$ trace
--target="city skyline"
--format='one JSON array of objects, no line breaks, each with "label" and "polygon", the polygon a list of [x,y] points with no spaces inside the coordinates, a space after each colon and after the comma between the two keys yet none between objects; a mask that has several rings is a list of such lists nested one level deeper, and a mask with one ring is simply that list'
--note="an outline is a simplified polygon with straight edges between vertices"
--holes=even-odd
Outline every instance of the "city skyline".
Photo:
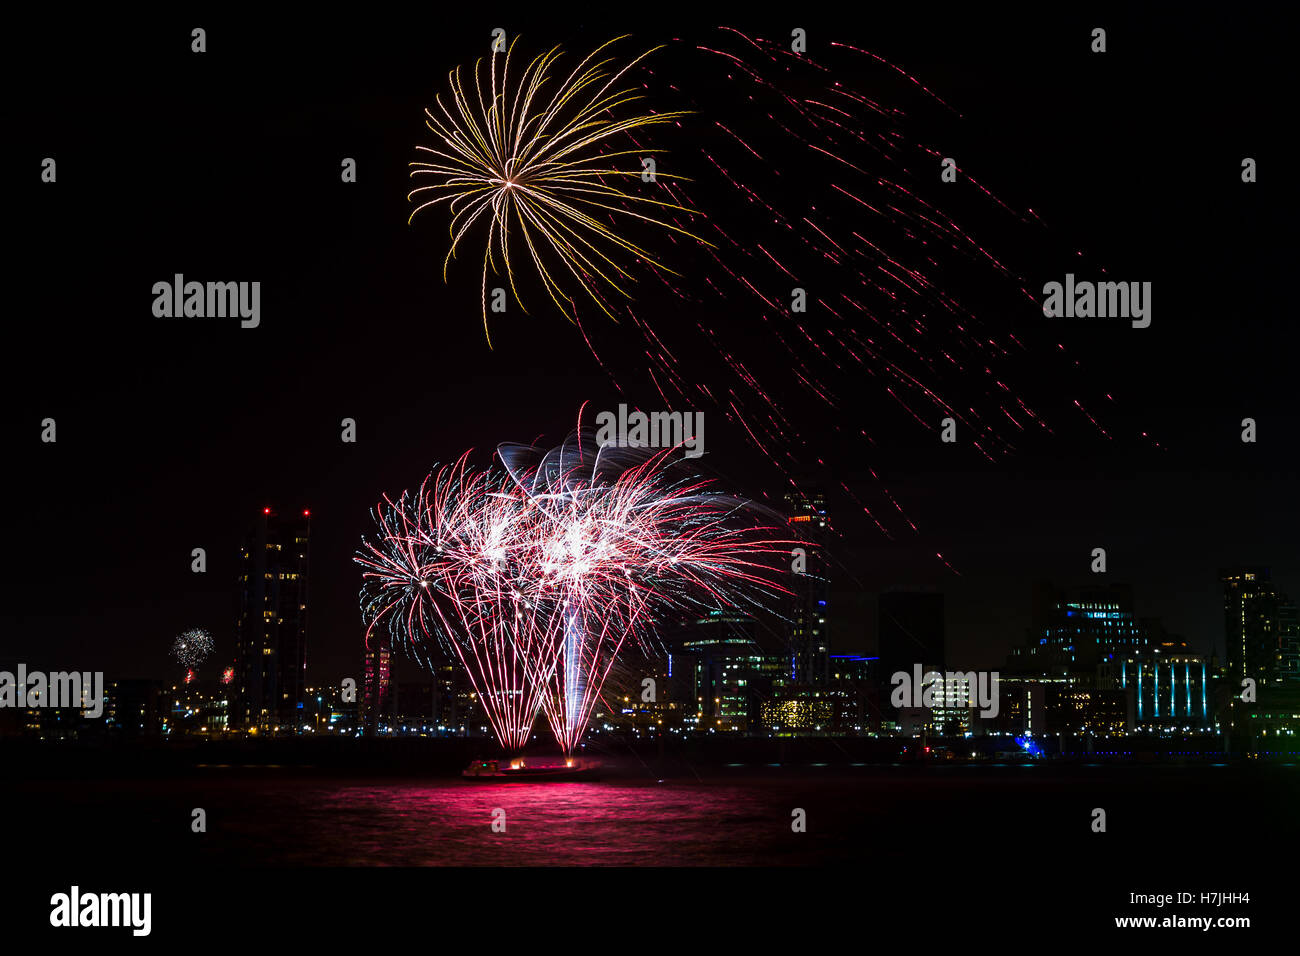
[{"label": "city skyline", "polygon": [[1274,9],[1032,5],[702,10],[506,5],[388,11],[19,11],[6,169],[14,247],[0,404],[5,408],[7,553],[0,667],[1,808],[19,875],[0,896],[4,932],[189,941],[235,933],[278,948],[410,937],[492,942],[665,939],[770,949],[842,928],[868,942],[941,928],[964,941],[1011,945],[1121,937],[1144,926],[1198,931],[1285,930],[1288,870],[1274,859],[1300,837],[1300,424],[1294,308],[1293,33]]},{"label": "city skyline", "polygon": [[[905,713],[889,698],[900,675],[982,673],[950,646],[943,591],[910,589],[880,592],[876,647],[828,648],[826,636],[836,629],[834,604],[828,601],[825,531],[832,518],[821,494],[787,496],[785,518],[809,546],[797,563],[795,590],[756,616],[733,608],[660,621],[657,649],[648,647],[638,672],[663,683],[663,701],[607,713],[608,698],[601,696],[591,740],[608,731],[636,734],[714,732],[755,735],[914,736],[926,728],[938,736],[954,732],[1007,733],[1008,723],[976,721],[973,675],[939,692],[939,709]],[[1199,652],[1155,617],[1140,615],[1132,586],[1097,573],[1088,585],[1069,587],[1038,580],[1031,590],[1031,625],[1012,645],[993,677],[992,700],[999,700],[998,673],[1020,722],[1014,733],[1059,738],[1066,728],[1102,728],[1102,735],[1181,730],[1218,736],[1227,717],[1223,695],[1239,678],[1254,677],[1268,698],[1277,689],[1300,692],[1300,623],[1295,602],[1279,589],[1266,566],[1221,569],[1224,654]],[[151,731],[140,725],[131,735],[336,732],[341,735],[487,736],[487,718],[476,702],[475,688],[444,649],[422,658],[411,656],[404,637],[381,630],[372,633],[351,693],[307,671],[310,509],[283,515],[265,506],[241,543],[236,653],[230,667],[219,655],[201,669],[191,665],[180,683],[112,674],[105,731],[121,735],[119,691],[151,715]],[[27,710],[26,732],[48,739],[74,738],[92,727],[73,712],[40,710]],[[1019,687],[1038,695],[1045,722],[1035,727],[1016,702]],[[636,664],[614,684],[639,694]],[[529,737],[534,744],[545,735],[535,727]]]},{"label": "city skyline", "polygon": [[[621,395],[595,360],[575,358],[581,336],[564,322],[509,314],[490,351],[483,338],[478,288],[429,274],[432,236],[405,225],[408,141],[417,135],[429,72],[415,55],[371,76],[350,77],[313,95],[302,109],[321,109],[351,94],[369,107],[348,134],[291,127],[273,142],[277,159],[296,166],[307,143],[327,157],[295,212],[295,234],[329,237],[332,251],[245,234],[240,224],[284,196],[239,149],[198,156],[210,191],[192,202],[206,229],[190,235],[185,208],[154,209],[155,225],[117,244],[99,222],[132,220],[131,207],[111,196],[99,199],[112,214],[81,225],[106,256],[86,263],[88,281],[70,287],[56,257],[31,262],[29,288],[59,290],[61,315],[100,316],[99,289],[112,290],[113,319],[83,323],[30,389],[20,375],[3,384],[24,466],[12,475],[14,500],[72,505],[79,537],[103,561],[76,589],[37,569],[61,566],[61,544],[38,507],[17,514],[15,533],[30,549],[13,577],[22,594],[11,628],[15,650],[149,666],[152,635],[163,641],[186,626],[206,626],[224,642],[237,531],[261,507],[316,511],[318,665],[341,676],[352,664],[354,573],[347,561],[382,491],[414,485],[433,463],[507,439],[562,438],[580,409],[659,408],[664,402],[648,384]],[[978,74],[985,91],[962,101],[967,152],[1005,162],[985,170],[1004,199],[1032,207],[1059,237],[1113,275],[1150,277],[1165,319],[1141,330],[1073,320],[1028,329],[1036,350],[1017,372],[1029,384],[1057,374],[1046,359],[1063,344],[1103,392],[1104,436],[1061,394],[1066,410],[1051,436],[1026,437],[1014,456],[993,465],[961,439],[947,446],[888,397],[864,390],[833,422],[802,407],[801,426],[823,443],[806,470],[839,499],[836,510],[849,591],[942,585],[970,615],[953,630],[986,636],[1019,613],[1027,567],[1060,581],[1086,576],[1090,549],[1107,547],[1111,575],[1137,584],[1148,612],[1203,649],[1216,637],[1217,567],[1251,562],[1271,566],[1279,581],[1300,581],[1300,505],[1293,492],[1298,457],[1290,379],[1300,333],[1285,316],[1288,183],[1276,176],[1242,184],[1239,158],[1217,142],[1191,104],[1234,102],[1211,126],[1239,131],[1240,150],[1267,154],[1273,143],[1269,60],[1229,98],[1205,76],[1174,110],[1149,104],[1144,60],[1112,55],[1102,72],[1085,48],[1053,65],[1034,28],[1005,20],[973,50],[946,32],[918,45],[896,33],[897,52],[938,89]],[[263,281],[263,319],[258,328],[152,318],[150,284],[178,272],[204,279],[227,275],[232,248],[240,248],[238,272]],[[1106,141],[1082,137],[1070,151],[1044,158],[1058,103],[1088,104],[1102,97],[1115,141],[1149,143],[1163,134],[1183,148],[1184,162],[1115,162]],[[778,502],[788,486],[718,408],[699,407],[709,420],[706,460]],[[148,102],[172,114],[202,103],[216,116],[237,108],[274,126],[277,108],[226,72],[196,80],[183,105],[142,77]],[[84,187],[75,178],[51,187],[32,176],[20,206],[33,248],[55,248]],[[427,327],[438,334],[428,374],[414,374],[358,344],[402,340]],[[1195,24],[1171,25],[1137,13],[1124,28],[1162,56],[1195,41]],[[1037,283],[1064,270],[1041,264],[1016,230],[983,217],[997,250],[1015,249]],[[47,355],[44,326],[25,322],[12,329],[14,354]],[[60,143],[63,134],[43,116],[25,115],[32,142]],[[151,168],[152,190],[182,192],[186,170]],[[358,182],[337,182],[335,155],[358,154]],[[120,182],[142,182],[130,160],[102,157]],[[1226,48],[1258,39],[1245,20],[1219,38]],[[279,28],[228,38],[255,53]],[[699,316],[731,336],[744,327],[713,309]],[[887,538],[839,486],[842,481],[885,522]],[[207,548],[210,564],[202,578],[188,569],[193,548]],[[159,24],[132,42],[163,48],[168,29]],[[117,352],[137,356],[127,376],[101,360]],[[834,437],[870,429],[875,452]],[[58,421],[58,443],[39,444],[41,420]],[[1166,230],[1163,245],[1136,241],[1144,228]],[[885,487],[920,531],[914,534],[879,488]],[[1245,417],[1258,422],[1257,442],[1240,440]],[[356,443],[340,441],[343,418],[356,421]],[[1043,82],[1025,86],[1026,56]],[[142,581],[156,582],[145,601],[135,598]],[[1232,239],[1211,244],[1185,238],[1208,234]],[[525,36],[549,31],[521,23]],[[145,320],[126,307],[139,299]]]},{"label": "city skyline", "polygon": [[[1014,582],[1003,581],[998,599],[1007,612],[993,627],[985,617],[981,628],[980,606],[989,596],[976,593],[955,575],[944,581],[901,582],[859,591],[847,587],[843,575],[834,573],[844,541],[831,538],[827,548],[833,565],[828,592],[836,615],[829,627],[830,653],[854,654],[880,651],[877,605],[881,595],[908,591],[946,595],[945,618],[950,639],[956,637],[959,656],[970,665],[988,666],[1003,660],[1032,622],[1034,590],[1046,580],[1074,587],[1126,585],[1132,588],[1141,616],[1158,619],[1202,654],[1227,659],[1228,635],[1224,629],[1220,574],[1225,565],[1257,567],[1270,574],[1272,567],[1264,562],[1209,560],[1200,581],[1187,583],[1188,591],[1209,590],[1198,595],[1198,626],[1181,630],[1170,621],[1188,621],[1191,613],[1175,599],[1155,600],[1130,578],[1114,573],[1096,574],[1086,570],[1057,579],[1035,574]],[[172,631],[158,634],[156,643],[135,648],[137,664],[116,670],[121,676],[164,678],[175,669],[166,656],[173,636],[186,626],[202,625],[214,634],[216,652],[209,669],[219,660],[224,667],[237,656],[238,628],[231,614],[223,618],[191,613],[177,619],[182,623]],[[317,665],[317,674],[332,683],[345,677],[360,678],[354,659],[360,638],[347,635],[350,629],[365,630],[358,621],[332,622],[313,634],[313,649],[324,663]],[[218,604],[236,598],[242,576],[234,562],[226,563],[237,572],[223,593],[211,570],[205,576]],[[74,662],[57,659],[68,655],[43,642],[30,644],[25,656],[70,667]],[[1281,592],[1300,593],[1300,576],[1292,583],[1273,574],[1274,583]],[[272,509],[266,506],[253,509],[251,525]],[[243,541],[243,533],[229,535],[230,540]],[[245,546],[239,543],[234,550],[241,555]],[[355,595],[343,595],[354,606]],[[220,554],[213,563],[221,566]]]}]

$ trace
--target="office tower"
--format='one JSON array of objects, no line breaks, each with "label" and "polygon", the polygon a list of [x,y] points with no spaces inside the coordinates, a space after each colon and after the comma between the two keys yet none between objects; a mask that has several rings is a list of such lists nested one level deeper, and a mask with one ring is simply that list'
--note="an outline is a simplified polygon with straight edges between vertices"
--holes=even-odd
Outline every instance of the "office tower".
[{"label": "office tower", "polygon": [[1283,683],[1294,684],[1300,683],[1300,611],[1295,603],[1287,598],[1278,603],[1279,678]]},{"label": "office tower", "polygon": [[1250,677],[1260,684],[1281,683],[1300,679],[1297,643],[1300,639],[1297,623],[1296,605],[1272,585],[1270,571],[1267,567],[1244,567],[1220,571],[1220,578],[1224,586],[1225,629],[1228,675],[1236,682]]},{"label": "office tower", "polygon": [[265,507],[246,537],[240,552],[239,573],[240,595],[237,625],[236,705],[231,715],[232,726],[260,733],[300,733],[304,722],[304,710],[308,606],[310,511],[282,516]]},{"label": "office tower", "polygon": [[856,655],[830,655],[830,694],[839,699],[841,723],[844,728],[853,732],[878,731],[880,727],[881,708],[878,672],[879,658]]},{"label": "office tower", "polygon": [[385,628],[377,628],[369,635],[363,663],[362,716],[363,729],[367,736],[375,734],[381,724],[385,723],[390,714],[391,648],[391,636]]},{"label": "office tower", "polygon": [[804,549],[806,563],[801,574],[796,574],[792,588],[794,593],[787,634],[790,665],[789,678],[793,683],[813,687],[825,687],[829,678],[829,637],[827,624],[829,595],[829,567],[826,547],[829,539],[829,528],[824,498],[819,491],[810,494],[790,493],[785,496],[790,526],[797,537],[809,543]]},{"label": "office tower", "polygon": [[672,640],[673,651],[670,657],[670,692],[680,693],[684,700],[684,725],[717,732],[748,730],[753,726],[760,702],[770,691],[770,680],[765,679],[764,669],[765,657],[756,639],[757,623],[751,615],[735,610],[715,610],[676,629]]},{"label": "office tower", "polygon": [[[1058,676],[1071,673],[1083,673],[1094,677],[1100,664],[1111,658],[1143,657],[1152,645],[1152,623],[1138,621],[1135,614],[1131,587],[1120,584],[1086,587],[1070,595],[1043,582],[1035,587],[1032,625],[1025,646],[1013,649],[1008,667],[1020,673]],[[1156,627],[1156,633],[1166,651],[1180,649],[1183,643]]]}]

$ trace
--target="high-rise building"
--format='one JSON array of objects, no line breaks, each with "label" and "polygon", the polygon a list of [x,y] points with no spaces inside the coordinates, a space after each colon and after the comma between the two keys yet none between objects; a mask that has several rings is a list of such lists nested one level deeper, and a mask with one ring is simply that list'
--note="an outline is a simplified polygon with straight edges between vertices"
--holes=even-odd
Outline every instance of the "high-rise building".
[{"label": "high-rise building", "polygon": [[911,675],[914,665],[920,664],[942,670],[945,663],[945,623],[944,600],[942,593],[905,591],[891,591],[880,594],[878,606],[879,675],[887,687],[894,673],[903,672]]},{"label": "high-rise building", "polygon": [[1220,571],[1220,578],[1224,586],[1225,632],[1228,675],[1235,681],[1250,677],[1260,684],[1281,683],[1300,680],[1300,636],[1296,605],[1274,587],[1267,567],[1244,567]]},{"label": "high-rise building", "polygon": [[841,709],[842,725],[853,732],[879,732],[883,714],[880,697],[881,684],[878,673],[879,658],[860,655],[830,655],[830,690],[841,699],[843,705]]},{"label": "high-rise building", "polygon": [[247,535],[241,549],[239,567],[240,598],[237,625],[236,703],[230,715],[232,726],[261,733],[300,733],[305,722],[306,650],[308,606],[310,511],[283,517],[266,507]]},{"label": "high-rise building", "polygon": [[1013,649],[1007,668],[1018,673],[1059,676],[1072,673],[1093,676],[1102,662],[1112,659],[1144,656],[1152,645],[1152,634],[1156,633],[1167,652],[1176,649],[1182,642],[1165,634],[1150,622],[1139,621],[1135,616],[1131,586],[1120,584],[1086,587],[1071,595],[1042,582],[1035,589],[1032,623],[1025,646]]},{"label": "high-rise building", "polygon": [[745,612],[716,610],[682,627],[677,634],[669,665],[686,695],[687,715],[683,723],[698,729],[719,732],[748,730],[754,724],[761,701],[770,691],[770,681],[765,680],[764,664],[767,659],[756,641],[756,620]]},{"label": "high-rise building", "polygon": [[369,634],[363,662],[362,721],[364,732],[369,736],[377,732],[381,724],[385,723],[390,714],[391,650],[391,637],[386,628],[377,628]]},{"label": "high-rise building", "polygon": [[790,526],[810,546],[804,549],[802,572],[795,575],[794,596],[788,627],[789,678],[793,683],[813,687],[825,687],[829,680],[829,635],[827,626],[829,595],[829,565],[826,547],[829,539],[829,527],[824,498],[820,492],[801,494],[791,492],[785,496]]},{"label": "high-rise building", "polygon": [[1300,684],[1300,610],[1295,602],[1288,599],[1280,602],[1278,610],[1279,670],[1280,681],[1289,684]]}]

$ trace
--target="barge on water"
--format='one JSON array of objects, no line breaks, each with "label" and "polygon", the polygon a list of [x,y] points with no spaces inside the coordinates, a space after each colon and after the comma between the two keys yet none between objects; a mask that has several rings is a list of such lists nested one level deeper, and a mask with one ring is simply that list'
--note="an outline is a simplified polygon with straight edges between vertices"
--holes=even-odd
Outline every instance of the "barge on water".
[{"label": "barge on water", "polygon": [[580,757],[560,758],[532,758],[517,757],[507,760],[474,760],[462,773],[463,778],[491,782],[542,781],[587,781],[599,779],[600,761]]}]

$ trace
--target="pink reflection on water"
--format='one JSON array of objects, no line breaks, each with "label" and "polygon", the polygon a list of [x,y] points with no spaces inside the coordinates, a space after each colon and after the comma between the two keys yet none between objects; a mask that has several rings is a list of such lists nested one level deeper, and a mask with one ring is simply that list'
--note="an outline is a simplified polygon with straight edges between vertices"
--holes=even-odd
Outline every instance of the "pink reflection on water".
[{"label": "pink reflection on water", "polygon": [[[330,865],[469,866],[615,865],[630,866],[750,865],[772,863],[771,832],[788,831],[788,811],[776,810],[752,788],[644,783],[476,783],[456,781],[431,784],[389,783],[306,788],[294,795],[295,807],[241,821],[242,837],[279,848],[277,863]],[[506,832],[493,832],[491,824],[494,809],[505,810]]]}]

